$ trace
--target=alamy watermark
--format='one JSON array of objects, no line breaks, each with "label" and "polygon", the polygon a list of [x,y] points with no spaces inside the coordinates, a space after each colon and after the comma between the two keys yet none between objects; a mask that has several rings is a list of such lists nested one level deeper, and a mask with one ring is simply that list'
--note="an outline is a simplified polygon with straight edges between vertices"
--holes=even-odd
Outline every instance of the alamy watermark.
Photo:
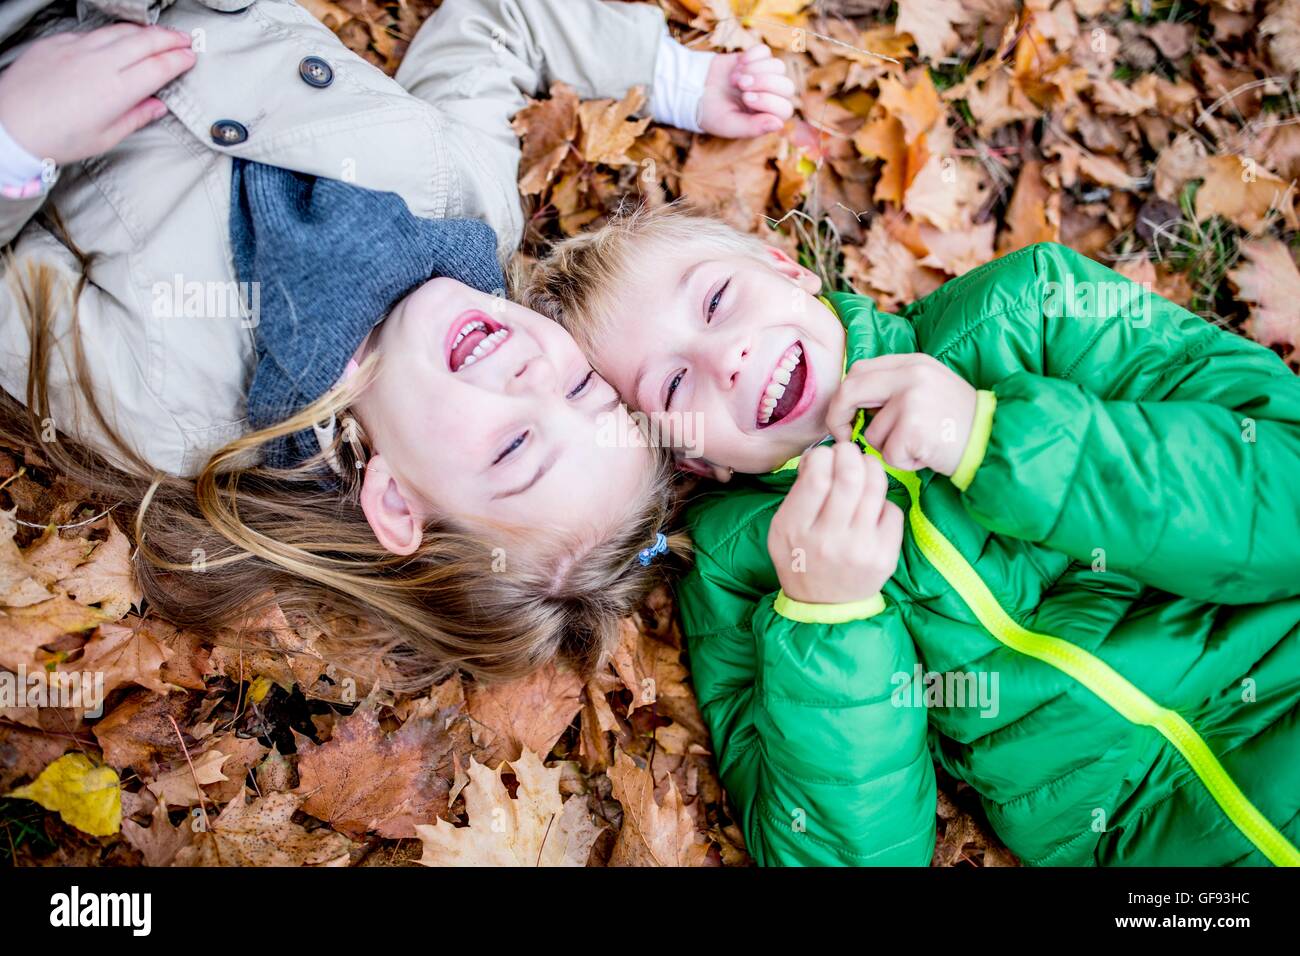
[{"label": "alamy watermark", "polygon": [[151,311],[154,318],[197,318],[238,319],[242,328],[256,328],[260,321],[260,283],[229,280],[202,281],[186,279],[177,273],[171,281],[160,281],[153,284],[151,292]]},{"label": "alamy watermark", "polygon": [[1042,311],[1047,318],[1081,317],[1113,317],[1127,320],[1134,328],[1145,328],[1151,323],[1153,293],[1149,282],[1139,283],[1127,279],[1107,280],[1077,280],[1067,272],[1064,281],[1049,280],[1043,284]]},{"label": "alamy watermark", "polygon": [[597,447],[659,447],[673,449],[690,459],[703,456],[703,416],[693,412],[669,412],[649,413],[630,411],[625,415],[614,412],[602,414],[598,420]]},{"label": "alamy watermark", "polygon": [[86,717],[97,718],[103,715],[104,693],[104,671],[37,671],[29,674],[21,663],[16,672],[0,670],[0,708],[69,708],[83,711]]},{"label": "alamy watermark", "polygon": [[998,671],[965,672],[961,671],[925,671],[919,662],[911,672],[897,672],[890,678],[894,688],[890,701],[897,707],[958,708],[979,708],[981,717],[994,718],[1000,711],[999,693],[1000,681]]}]

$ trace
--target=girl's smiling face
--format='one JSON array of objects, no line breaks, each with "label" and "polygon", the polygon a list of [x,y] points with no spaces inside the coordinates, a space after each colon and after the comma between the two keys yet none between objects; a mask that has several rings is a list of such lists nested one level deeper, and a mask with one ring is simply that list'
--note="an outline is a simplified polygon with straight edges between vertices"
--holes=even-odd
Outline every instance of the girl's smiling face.
[{"label": "girl's smiling face", "polygon": [[424,524],[436,515],[469,525],[495,528],[513,541],[521,531],[548,531],[592,542],[625,513],[654,479],[656,464],[653,452],[635,439],[639,433],[612,387],[594,371],[572,338],[557,324],[528,309],[443,277],[425,283],[400,301],[357,352],[358,360],[377,350],[379,371],[352,406],[373,447],[362,488],[362,506],[382,546],[397,554],[411,554],[419,545]]},{"label": "girl's smiling face", "polygon": [[591,348],[594,362],[630,404],[640,412],[673,418],[695,417],[699,439],[693,450],[704,457],[680,457],[681,467],[725,480],[733,470],[744,473],[769,472],[826,435],[825,411],[843,373],[844,329],[832,311],[817,298],[819,278],[777,248],[766,247],[766,258],[693,250],[688,243],[683,249],[649,248]]}]

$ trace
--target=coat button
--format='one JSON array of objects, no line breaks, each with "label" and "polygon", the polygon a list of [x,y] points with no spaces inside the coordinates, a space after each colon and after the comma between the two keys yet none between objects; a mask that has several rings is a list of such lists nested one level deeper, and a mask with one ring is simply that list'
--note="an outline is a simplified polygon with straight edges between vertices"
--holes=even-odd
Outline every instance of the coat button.
[{"label": "coat button", "polygon": [[316,56],[308,56],[299,63],[299,72],[302,79],[308,84],[317,88],[323,88],[329,86],[333,81],[334,76],[332,68],[324,59]]},{"label": "coat button", "polygon": [[214,122],[210,129],[211,138],[218,146],[233,146],[242,143],[248,139],[248,130],[244,125],[236,121],[225,119]]}]

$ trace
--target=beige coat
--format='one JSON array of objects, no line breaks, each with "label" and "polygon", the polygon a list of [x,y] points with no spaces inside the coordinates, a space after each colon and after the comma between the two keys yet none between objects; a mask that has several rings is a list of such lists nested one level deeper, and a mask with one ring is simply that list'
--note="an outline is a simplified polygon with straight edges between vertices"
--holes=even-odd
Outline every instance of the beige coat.
[{"label": "beige coat", "polygon": [[[67,335],[76,316],[99,402],[120,434],[156,468],[193,475],[215,448],[246,430],[246,394],[255,364],[253,320],[240,307],[228,236],[232,155],[397,194],[421,217],[480,217],[497,231],[503,256],[517,245],[524,225],[516,186],[519,149],[508,122],[529,95],[563,79],[586,97],[620,96],[632,85],[650,85],[664,17],[655,5],[572,0],[448,0],[417,34],[394,81],[352,53],[306,10],[289,0],[223,0],[94,0],[97,6],[141,22],[156,21],[192,33],[199,53],[195,67],[160,93],[171,113],[106,154],[65,168],[43,205],[56,210],[73,244],[94,257],[77,303],[62,310],[55,321],[64,359],[51,367],[53,426],[112,456],[104,436],[74,400]],[[39,200],[0,199],[0,244],[12,242],[18,262],[45,262],[73,282],[82,273],[75,255],[48,229]],[[5,265],[0,291],[0,386],[19,399],[25,394],[29,337],[11,285],[18,270]],[[34,34],[89,26],[67,16],[54,20],[44,0],[7,0],[0,9],[0,64],[9,62]],[[299,72],[307,56],[328,63],[329,84],[314,87]],[[222,121],[235,121],[248,133],[241,143],[215,143],[213,129]],[[338,266],[365,270],[365,262]]]}]

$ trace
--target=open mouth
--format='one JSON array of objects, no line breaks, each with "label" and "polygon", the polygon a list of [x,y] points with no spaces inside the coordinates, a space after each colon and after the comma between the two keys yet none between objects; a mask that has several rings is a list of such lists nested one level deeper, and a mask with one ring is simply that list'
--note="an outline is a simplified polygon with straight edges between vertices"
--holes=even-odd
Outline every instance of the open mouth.
[{"label": "open mouth", "polygon": [[801,343],[795,342],[783,354],[770,376],[759,402],[756,419],[757,427],[764,428],[780,422],[803,404],[808,382],[808,366]]},{"label": "open mouth", "polygon": [[495,351],[510,336],[510,330],[481,311],[471,311],[462,316],[457,324],[448,333],[447,360],[452,373],[457,372],[484,359]]}]

